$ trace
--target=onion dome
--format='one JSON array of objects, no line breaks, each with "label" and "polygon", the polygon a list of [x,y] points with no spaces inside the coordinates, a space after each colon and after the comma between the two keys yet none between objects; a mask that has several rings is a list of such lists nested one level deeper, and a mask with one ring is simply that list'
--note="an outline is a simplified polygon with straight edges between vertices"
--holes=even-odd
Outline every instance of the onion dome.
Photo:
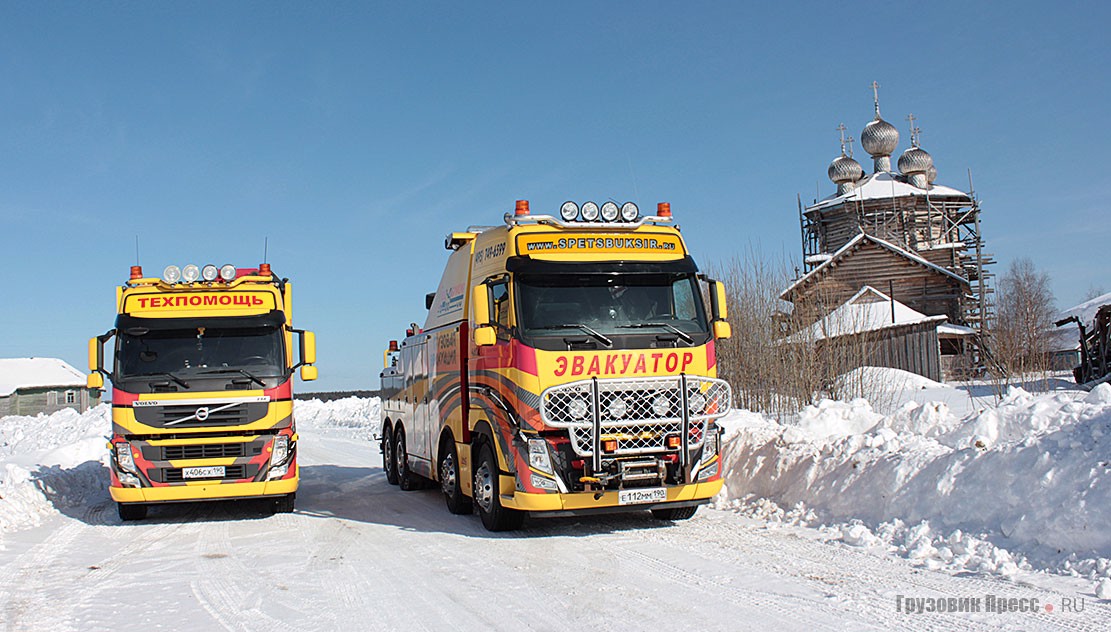
[{"label": "onion dome", "polygon": [[842,154],[831,162],[828,168],[828,176],[832,182],[839,185],[845,183],[855,182],[863,177],[863,169],[859,163],[852,158]]},{"label": "onion dome", "polygon": [[862,131],[860,140],[863,147],[873,158],[888,157],[892,154],[898,145],[899,139],[899,132],[893,125],[883,120],[877,113],[873,121],[869,122]]},{"label": "onion dome", "polygon": [[917,146],[913,146],[904,151],[898,160],[898,170],[905,175],[926,174],[933,165],[932,157],[924,150]]}]

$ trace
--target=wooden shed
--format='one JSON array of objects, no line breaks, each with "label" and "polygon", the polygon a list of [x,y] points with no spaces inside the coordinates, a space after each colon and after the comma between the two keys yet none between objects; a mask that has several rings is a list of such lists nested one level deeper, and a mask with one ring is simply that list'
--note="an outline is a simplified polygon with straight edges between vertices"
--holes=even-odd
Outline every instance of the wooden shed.
[{"label": "wooden shed", "polygon": [[65,408],[71,408],[81,413],[99,403],[100,391],[86,387],[86,375],[64,361],[56,358],[14,358],[0,360],[0,416],[49,414]]}]

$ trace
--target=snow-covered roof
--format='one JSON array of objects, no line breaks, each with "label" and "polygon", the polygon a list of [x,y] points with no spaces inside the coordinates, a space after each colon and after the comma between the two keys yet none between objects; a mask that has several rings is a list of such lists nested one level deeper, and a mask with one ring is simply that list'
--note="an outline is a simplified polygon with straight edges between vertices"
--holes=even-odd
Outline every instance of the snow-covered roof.
[{"label": "snow-covered roof", "polygon": [[938,326],[937,330],[939,335],[943,334],[960,336],[969,335],[973,335],[977,332],[973,328],[956,324],[946,323]]},{"label": "snow-covered roof", "polygon": [[880,330],[888,328],[922,323],[935,322],[941,323],[948,319],[944,316],[927,316],[907,306],[870,286],[865,286],[843,304],[807,328],[798,332],[787,338],[787,342],[809,342],[846,335]]},{"label": "snow-covered roof", "polygon": [[10,359],[0,359],[0,397],[9,396],[19,388],[65,387],[86,387],[86,376],[63,360],[52,358],[12,358]]},{"label": "snow-covered roof", "polygon": [[920,256],[904,249],[892,243],[869,234],[861,232],[830,256],[823,262],[812,270],[795,281],[778,296],[782,299],[788,300],[789,295],[797,288],[823,272],[864,240],[870,241],[896,254],[941,274],[948,276],[965,284],[969,283],[967,279],[947,269],[932,263]]},{"label": "snow-covered roof", "polygon": [[1071,316],[1075,316],[1089,329],[1092,325],[1099,308],[1105,305],[1111,304],[1111,293],[1108,293],[1086,301],[1062,311],[1054,320],[1059,320],[1067,318]]},{"label": "snow-covered roof", "polygon": [[869,175],[859,182],[852,190],[841,195],[834,194],[807,208],[806,211],[819,210],[838,205],[847,201],[860,201],[872,199],[886,199],[909,196],[952,197],[959,197],[971,200],[967,193],[941,185],[930,185],[929,189],[921,189],[899,179],[898,175],[891,172],[877,172]]}]

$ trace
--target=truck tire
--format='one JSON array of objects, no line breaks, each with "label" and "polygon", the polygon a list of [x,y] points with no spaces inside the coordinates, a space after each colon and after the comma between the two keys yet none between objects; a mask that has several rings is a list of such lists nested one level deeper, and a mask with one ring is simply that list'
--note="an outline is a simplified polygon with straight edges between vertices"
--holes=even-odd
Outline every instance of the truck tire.
[{"label": "truck tire", "polygon": [[122,521],[136,521],[145,519],[147,515],[148,511],[147,505],[139,503],[117,503],[118,515]]},{"label": "truck tire", "polygon": [[407,452],[405,436],[403,428],[397,428],[394,434],[394,456],[396,475],[400,489],[404,491],[412,491],[420,488],[420,484],[417,476],[410,470],[407,460]]},{"label": "truck tire", "polygon": [[490,442],[484,441],[479,445],[477,465],[474,471],[473,488],[474,502],[485,528],[490,531],[503,531],[520,529],[525,517],[524,513],[503,507],[500,502],[499,468]]},{"label": "truck tire", "polygon": [[384,431],[381,439],[382,445],[383,468],[387,482],[392,485],[398,485],[398,475],[394,453],[394,439],[392,430],[387,427]]},{"label": "truck tire", "polygon": [[470,515],[473,511],[473,504],[470,498],[466,497],[461,490],[459,465],[455,443],[449,439],[444,441],[444,445],[440,451],[440,459],[438,470],[441,490],[444,496],[446,505],[450,513],[460,515]]},{"label": "truck tire", "polygon": [[275,514],[282,513],[291,513],[294,511],[295,503],[295,493],[291,493],[274,500],[273,507],[273,511]]},{"label": "truck tire", "polygon": [[690,519],[696,512],[699,506],[695,505],[696,506],[656,509],[651,510],[652,515],[657,519],[667,521],[678,521]]}]

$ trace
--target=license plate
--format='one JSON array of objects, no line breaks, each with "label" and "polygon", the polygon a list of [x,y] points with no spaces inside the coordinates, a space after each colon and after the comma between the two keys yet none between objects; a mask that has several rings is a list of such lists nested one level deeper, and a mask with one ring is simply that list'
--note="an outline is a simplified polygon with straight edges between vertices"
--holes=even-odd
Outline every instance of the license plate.
[{"label": "license plate", "polygon": [[187,467],[182,469],[182,474],[183,478],[188,479],[217,478],[223,478],[225,475],[225,466],[211,466],[207,467]]},{"label": "license plate", "polygon": [[649,488],[647,489],[636,489],[620,490],[618,496],[619,505],[639,504],[646,503],[662,502],[667,500],[667,492],[665,488]]}]

